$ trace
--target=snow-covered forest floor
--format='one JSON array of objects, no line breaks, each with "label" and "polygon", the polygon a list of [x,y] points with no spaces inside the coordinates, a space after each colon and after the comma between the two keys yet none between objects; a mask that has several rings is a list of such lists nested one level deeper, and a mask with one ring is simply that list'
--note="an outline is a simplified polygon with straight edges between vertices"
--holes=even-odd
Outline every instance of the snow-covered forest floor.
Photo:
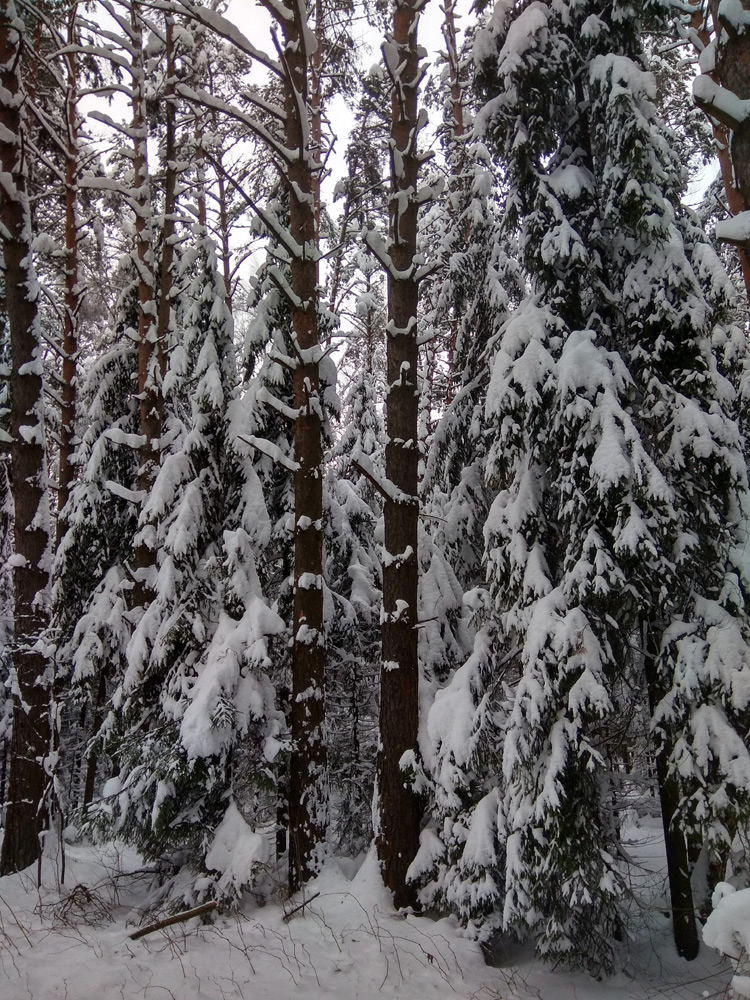
[{"label": "snow-covered forest floor", "polygon": [[434,998],[548,1000],[645,1000],[652,997],[699,998],[728,996],[731,967],[704,945],[697,960],[688,964],[675,955],[669,921],[659,907],[661,848],[656,826],[634,826],[625,839],[641,874],[634,884],[643,913],[631,940],[623,947],[621,972],[602,982],[585,973],[571,973],[543,965],[526,946],[498,943],[490,966],[477,945],[465,938],[453,918],[440,920],[394,914],[372,858],[367,858],[356,872],[351,862],[332,862],[306,890],[307,906],[289,915],[301,899],[285,900],[278,894],[248,894],[239,910],[204,923],[197,917],[132,941],[131,933],[156,919],[154,911],[144,914],[153,890],[150,876],[134,851],[121,847],[98,848],[82,843],[66,845],[64,883],[59,856],[44,856],[40,889],[35,869],[0,879],[0,997],[4,1000],[232,1000],[286,1000],[291,997],[374,1000],[384,997],[423,1000]]}]

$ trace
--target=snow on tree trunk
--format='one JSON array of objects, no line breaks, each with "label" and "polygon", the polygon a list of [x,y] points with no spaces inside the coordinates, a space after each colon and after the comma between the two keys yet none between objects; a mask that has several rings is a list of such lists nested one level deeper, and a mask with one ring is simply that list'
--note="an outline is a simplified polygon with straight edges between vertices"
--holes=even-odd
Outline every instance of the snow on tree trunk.
[{"label": "snow on tree trunk", "polygon": [[[60,420],[57,541],[61,540],[64,529],[62,513],[68,500],[71,484],[75,477],[75,469],[71,461],[74,449],[76,413],[78,346],[78,323],[82,294],[79,282],[77,213],[79,162],[78,150],[77,59],[75,52],[71,50],[66,56],[66,87],[65,102],[67,133],[67,145],[65,170],[65,281],[64,324],[62,347],[62,374]],[[70,13],[68,28],[68,43],[71,48],[75,41],[74,11]]]},{"label": "snow on tree trunk", "polygon": [[[716,74],[721,85],[740,101],[750,101],[750,3],[746,0],[723,0],[712,6],[717,12],[719,38],[717,42],[716,61]],[[733,126],[730,147],[737,188],[742,193],[746,206],[750,204],[750,115],[745,111],[744,116]]]},{"label": "snow on tree trunk", "polygon": [[[750,36],[746,31],[739,35],[736,29],[730,34],[718,21],[719,5],[715,1],[709,5],[715,30],[720,37],[712,41],[707,25],[709,20],[700,3],[690,18],[690,31],[686,33],[701,53],[700,64],[704,74],[713,82],[732,89],[735,84],[748,95],[747,77],[750,72]],[[750,153],[750,123],[745,122],[734,137],[728,125],[711,115],[711,108],[701,103],[696,94],[696,103],[707,112],[715,141],[722,180],[729,210],[733,217],[745,211],[750,203],[750,178],[746,161]],[[750,255],[748,246],[738,245],[737,250],[746,293],[750,301]],[[746,157],[738,172],[734,170],[735,141],[738,155]],[[722,55],[717,65],[717,45]],[[744,94],[737,92],[741,99]]]},{"label": "snow on tree trunk", "polygon": [[[138,276],[139,309],[137,381],[142,441],[140,452],[139,486],[145,500],[156,478],[160,462],[163,403],[162,385],[166,363],[165,345],[158,335],[153,228],[147,146],[148,128],[146,113],[146,77],[142,37],[142,23],[136,0],[131,1],[132,88],[133,183],[132,204],[135,214],[136,247],[135,258]],[[157,555],[153,547],[153,527],[141,522],[136,538],[134,555],[135,581],[132,598],[134,606],[147,606],[154,597],[154,574]]]},{"label": "snow on tree trunk", "polygon": [[293,377],[295,475],[294,479],[295,506],[294,553],[293,666],[291,716],[292,756],[290,766],[289,809],[289,885],[293,893],[318,870],[328,825],[328,782],[325,732],[323,606],[323,486],[322,413],[319,370],[317,214],[318,210],[317,151],[312,145],[308,89],[314,45],[302,6],[295,2],[289,11],[290,17],[283,22],[287,71],[285,97],[287,146],[296,152],[288,167],[290,234],[297,248],[291,259],[292,317],[293,344],[296,355]]},{"label": "snow on tree trunk", "polygon": [[384,537],[380,743],[377,765],[377,850],[386,886],[392,891],[397,908],[415,903],[415,890],[407,880],[407,870],[417,853],[422,806],[401,766],[402,755],[416,749],[418,732],[418,464],[418,410],[419,406],[417,326],[418,285],[416,275],[419,158],[417,143],[421,121],[418,116],[418,93],[421,76],[417,38],[417,24],[422,5],[418,0],[397,0],[392,33],[384,44],[384,57],[394,85],[392,98],[390,227],[388,293],[385,473],[391,489],[384,506]]},{"label": "snow on tree trunk", "polygon": [[10,334],[11,364],[10,380],[11,396],[10,420],[14,534],[13,576],[14,598],[14,672],[13,725],[9,782],[0,870],[0,876],[21,870],[36,861],[40,852],[40,834],[46,823],[44,796],[47,778],[44,762],[49,750],[48,663],[42,636],[48,624],[47,593],[49,581],[49,535],[46,454],[43,409],[43,357],[37,308],[38,291],[32,264],[30,218],[24,167],[22,104],[24,99],[20,71],[22,33],[14,2],[7,0],[0,8],[0,163],[4,179],[0,204],[6,305]]}]

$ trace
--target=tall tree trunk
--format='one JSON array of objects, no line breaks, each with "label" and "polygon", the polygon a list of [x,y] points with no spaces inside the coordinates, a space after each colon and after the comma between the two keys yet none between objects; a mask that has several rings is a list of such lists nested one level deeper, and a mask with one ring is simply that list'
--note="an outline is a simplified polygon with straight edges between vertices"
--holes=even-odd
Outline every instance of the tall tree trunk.
[{"label": "tall tree trunk", "polygon": [[[666,723],[660,729],[661,741],[654,748],[665,845],[675,944],[679,955],[689,960],[697,956],[699,947],[690,874],[691,870],[688,841],[679,821],[680,792],[678,782],[670,770],[670,760],[676,743]],[[650,706],[652,715],[668,692],[669,686],[660,672],[658,664],[658,639],[651,624],[645,623],[644,666]]]},{"label": "tall tree trunk", "polygon": [[295,531],[293,671],[291,715],[292,750],[289,795],[289,884],[294,892],[318,870],[321,849],[325,842],[328,818],[327,756],[325,738],[323,604],[323,538],[322,534],[323,490],[322,416],[319,379],[318,300],[317,162],[313,150],[309,149],[310,120],[308,112],[310,55],[306,47],[302,5],[293,4],[291,18],[283,24],[288,75],[285,98],[287,147],[298,152],[288,169],[290,201],[290,235],[300,249],[291,259],[291,286],[295,298],[292,309],[292,329],[297,355],[293,379],[294,404],[297,414],[294,424],[295,461],[299,464],[294,476],[295,500]]},{"label": "tall tree trunk", "polygon": [[22,113],[23,95],[20,74],[21,37],[18,17],[13,0],[0,2],[0,165],[5,179],[0,189],[0,210],[6,303],[11,345],[11,453],[14,512],[14,641],[13,664],[19,686],[13,700],[13,723],[9,785],[0,875],[16,872],[35,862],[40,854],[40,834],[46,823],[44,800],[47,778],[44,766],[50,743],[48,663],[40,641],[46,627],[50,548],[42,385],[43,362],[37,307],[37,287],[32,265],[30,217],[25,178]]},{"label": "tall tree trunk", "polygon": [[[93,801],[99,756],[96,750],[90,749],[85,758],[86,762],[83,796],[81,804],[84,812]],[[92,716],[90,731],[94,734],[98,733],[103,720],[103,714],[106,697],[106,672],[103,668],[99,675],[96,695],[92,707]]]},{"label": "tall tree trunk", "polygon": [[[133,50],[133,118],[132,133],[134,138],[133,161],[133,190],[131,202],[135,212],[136,245],[135,258],[138,275],[139,309],[139,330],[137,379],[141,433],[143,441],[140,452],[139,488],[146,497],[156,478],[160,462],[163,403],[162,387],[166,359],[164,343],[159,338],[155,296],[153,232],[147,150],[148,129],[145,111],[145,93],[146,87],[141,22],[136,3],[131,2],[131,43]],[[132,596],[133,606],[147,606],[153,598],[153,573],[156,557],[148,525],[140,524],[136,539],[134,558],[136,584]]]},{"label": "tall tree trunk", "polygon": [[[451,170],[454,177],[453,190],[462,195],[464,186],[462,174],[465,157],[465,146],[461,141],[465,133],[465,127],[463,111],[463,89],[461,83],[456,24],[456,0],[446,0],[443,9],[444,17],[442,32],[446,45],[450,87],[450,148]],[[455,310],[452,310],[448,347],[448,364],[445,405],[450,404],[455,394],[456,374],[454,370],[458,320]],[[470,233],[467,224],[465,230],[465,243],[468,244]]]},{"label": "tall tree trunk", "polygon": [[[223,172],[220,168],[217,172],[220,239],[219,257],[222,263],[222,268],[225,285],[226,303],[229,313],[233,313],[232,277],[231,270],[231,253],[229,241],[229,228],[226,185]],[[218,150],[217,157],[217,163],[221,169],[221,154]]]},{"label": "tall tree trunk", "polygon": [[404,752],[416,750],[418,730],[418,489],[418,410],[419,406],[417,324],[418,287],[416,278],[417,226],[418,206],[416,196],[420,161],[417,153],[418,121],[418,90],[421,77],[417,39],[417,25],[421,0],[396,0],[392,35],[387,48],[389,69],[394,80],[392,100],[390,230],[388,292],[386,423],[386,478],[394,489],[384,505],[385,551],[383,570],[383,607],[380,724],[380,746],[377,759],[377,849],[385,884],[393,893],[396,907],[413,905],[417,898],[405,875],[417,852],[422,808],[399,764]]},{"label": "tall tree trunk", "polygon": [[[78,333],[78,316],[81,298],[77,249],[78,229],[76,216],[78,173],[77,59],[74,50],[66,53],[67,83],[65,99],[67,140],[65,202],[65,306],[62,351],[62,375],[60,417],[57,542],[61,540],[65,527],[61,513],[66,505],[75,475],[75,469],[71,460],[73,456],[76,415]],[[68,45],[72,48],[75,42],[75,4],[69,16]]]},{"label": "tall tree trunk", "polygon": [[[166,361],[166,346],[169,339],[172,302],[174,247],[177,196],[176,107],[175,101],[176,73],[174,30],[174,18],[168,15],[165,19],[166,80],[164,96],[165,102],[165,182],[159,293],[156,334],[159,371],[163,378]],[[159,391],[159,406],[164,405]]]}]

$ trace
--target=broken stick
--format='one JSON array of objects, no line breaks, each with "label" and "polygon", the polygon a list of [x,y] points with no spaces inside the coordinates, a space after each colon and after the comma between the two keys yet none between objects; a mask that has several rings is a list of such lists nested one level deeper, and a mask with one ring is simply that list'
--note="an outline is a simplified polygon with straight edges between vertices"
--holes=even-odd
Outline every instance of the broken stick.
[{"label": "broken stick", "polygon": [[130,935],[130,939],[135,940],[151,933],[169,926],[209,912],[217,908],[218,902],[214,900],[206,903],[194,908],[162,919],[156,922],[138,930]]}]

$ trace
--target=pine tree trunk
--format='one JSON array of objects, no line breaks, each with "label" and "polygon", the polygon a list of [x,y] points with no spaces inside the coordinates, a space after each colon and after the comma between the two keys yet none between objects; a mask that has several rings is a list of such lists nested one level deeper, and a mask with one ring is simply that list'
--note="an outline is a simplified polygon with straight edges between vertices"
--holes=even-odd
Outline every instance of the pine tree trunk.
[{"label": "pine tree trunk", "polygon": [[[728,31],[729,39],[720,47],[720,56],[715,70],[720,83],[742,100],[750,100],[750,32],[746,29],[741,35]],[[729,147],[732,169],[731,174],[722,162],[722,171],[728,196],[733,188],[741,197],[734,196],[735,206],[730,208],[735,215],[739,211],[746,211],[750,205],[750,118],[746,118],[737,129],[732,132]],[[750,244],[737,247],[748,299],[750,300]],[[744,9],[750,12],[750,0],[741,0]]]},{"label": "pine tree trunk", "polygon": [[[95,790],[96,778],[99,757],[97,752],[93,750],[85,757],[86,765],[82,805],[84,812],[93,800]],[[106,697],[106,672],[103,668],[99,676],[96,695],[92,708],[92,720],[90,730],[93,734],[98,733],[103,720],[103,713]]]},{"label": "pine tree trunk", "polygon": [[[177,201],[177,159],[175,118],[176,114],[175,96],[176,76],[174,33],[174,17],[166,16],[165,23],[166,78],[164,95],[165,105],[165,145],[164,158],[165,168],[164,215],[162,229],[162,237],[159,298],[157,316],[157,350],[160,354],[159,360],[162,377],[164,372],[165,346],[169,339],[172,299],[175,224]],[[160,397],[159,405],[164,405]]]},{"label": "pine tree trunk", "polygon": [[47,778],[43,764],[50,744],[47,659],[37,644],[47,626],[46,593],[49,581],[49,545],[46,479],[46,454],[43,415],[42,355],[37,314],[37,293],[30,252],[30,218],[24,171],[21,110],[23,98],[20,75],[20,41],[17,12],[12,0],[0,3],[0,127],[0,165],[5,179],[0,192],[0,221],[2,225],[5,290],[11,347],[11,451],[15,549],[14,584],[14,641],[13,664],[17,676],[18,694],[14,696],[10,772],[0,876],[18,871],[35,862],[40,854],[40,834],[46,823],[44,800]]},{"label": "pine tree trunk", "polygon": [[[688,960],[694,959],[700,950],[694,910],[688,840],[680,826],[679,818],[680,790],[676,779],[670,772],[669,762],[676,743],[666,724],[661,727],[661,741],[654,749],[665,845],[675,944],[679,955]],[[658,649],[657,638],[651,624],[645,624],[644,666],[650,706],[652,714],[666,695],[669,689],[659,671],[657,659]]]},{"label": "pine tree trunk", "polygon": [[[77,367],[78,348],[77,335],[81,294],[79,282],[77,240],[78,230],[76,215],[78,170],[77,61],[75,52],[66,53],[67,83],[65,104],[66,110],[67,140],[65,199],[65,306],[62,351],[62,383],[61,387],[58,495],[57,544],[61,540],[65,527],[61,514],[67,502],[71,486],[75,478],[75,469],[71,460],[73,455],[76,417]],[[75,16],[73,11],[69,19],[68,42],[71,47],[75,41]]]},{"label": "pine tree trunk", "polygon": [[[463,89],[461,85],[456,26],[456,0],[446,0],[443,8],[444,18],[442,33],[445,40],[450,84],[451,171],[455,179],[453,183],[455,191],[463,193],[464,185],[462,174],[465,157],[465,145],[460,141],[465,133],[463,109]],[[450,329],[448,343],[448,368],[447,372],[445,406],[449,405],[454,398],[457,374],[455,370],[455,356],[458,326],[458,317],[454,308],[450,320]],[[466,223],[464,227],[465,244],[469,243],[470,231]]]},{"label": "pine tree trunk", "polygon": [[[719,48],[719,56],[716,68],[716,74],[721,85],[726,88],[742,100],[750,100],[750,33],[746,30],[738,35],[729,24],[721,24],[721,18],[716,16],[724,30],[726,40]],[[746,207],[750,202],[750,119],[746,119],[731,135],[730,150],[736,185],[743,197]],[[750,12],[750,0],[740,0],[744,9]]]},{"label": "pine tree trunk", "polygon": [[419,407],[417,325],[418,284],[414,276],[417,234],[417,205],[415,196],[419,171],[417,102],[420,77],[416,27],[421,4],[416,0],[398,0],[395,8],[392,41],[398,53],[392,104],[391,142],[390,257],[393,265],[388,277],[386,428],[387,439],[385,455],[387,480],[400,491],[397,499],[387,499],[384,507],[385,553],[383,571],[383,607],[380,724],[380,746],[377,762],[378,827],[376,841],[384,882],[393,893],[396,907],[415,905],[416,895],[405,875],[418,850],[422,808],[399,764],[404,753],[416,749],[418,730],[418,495],[418,411]]},{"label": "pine tree trunk", "polygon": [[322,541],[323,487],[320,384],[319,380],[317,226],[315,159],[301,140],[308,132],[308,121],[300,121],[300,114],[307,115],[309,62],[299,11],[295,6],[293,18],[284,25],[288,74],[286,97],[287,145],[298,153],[288,169],[290,200],[290,235],[302,251],[293,255],[291,263],[291,286],[297,300],[292,309],[292,325],[297,357],[293,378],[294,406],[298,413],[294,423],[295,459],[299,466],[294,475],[295,503],[294,629],[291,722],[292,749],[289,792],[289,885],[293,893],[318,870],[320,851],[325,842],[328,818],[328,790],[324,692],[325,652],[323,634],[323,545]]},{"label": "pine tree trunk", "polygon": [[[230,263],[231,259],[231,252],[229,242],[229,228],[226,185],[223,172],[220,168],[217,173],[220,237],[221,242],[219,254],[222,264],[223,275],[225,284],[226,304],[231,315],[233,312],[232,280]],[[221,169],[221,157],[220,152],[217,156],[218,164]]]},{"label": "pine tree trunk", "polygon": [[[720,170],[729,209],[733,216],[745,211],[750,203],[750,187],[746,186],[741,190],[733,167],[730,134],[730,130],[709,115],[709,120],[715,142]],[[707,46],[711,41],[701,4],[691,18],[691,27],[702,46]],[[750,255],[747,247],[736,247],[746,293],[750,302]],[[737,49],[731,42],[732,47],[728,52],[728,64],[729,68],[736,61]],[[745,54],[746,72],[750,72],[750,66],[746,63],[750,57],[750,41],[745,37]],[[714,3],[713,8],[714,31],[718,28],[717,19],[718,11]],[[719,73],[715,71],[707,74],[717,82],[723,83]],[[745,123],[746,141],[750,127]]]},{"label": "pine tree trunk", "polygon": [[[147,497],[159,469],[163,405],[162,384],[165,371],[164,343],[158,337],[157,307],[155,297],[153,232],[147,150],[148,129],[145,111],[145,93],[146,87],[141,24],[136,2],[131,2],[131,43],[133,47],[133,118],[132,131],[134,138],[132,203],[135,213],[136,245],[135,254],[138,276],[139,310],[139,331],[137,381],[141,432],[143,443],[140,450],[139,489]],[[153,598],[153,573],[156,557],[147,525],[140,524],[136,539],[134,558],[136,584],[132,596],[133,606],[147,606]]]}]

